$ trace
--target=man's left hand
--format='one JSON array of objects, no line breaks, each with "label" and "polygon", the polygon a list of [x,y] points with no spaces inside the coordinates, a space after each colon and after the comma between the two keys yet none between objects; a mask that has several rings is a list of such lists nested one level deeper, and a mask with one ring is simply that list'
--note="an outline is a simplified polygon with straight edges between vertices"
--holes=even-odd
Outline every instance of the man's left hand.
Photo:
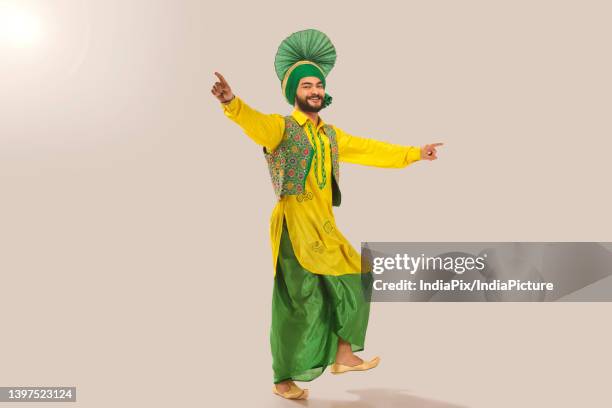
[{"label": "man's left hand", "polygon": [[432,144],[428,144],[421,147],[421,159],[424,160],[436,160],[437,158],[437,153],[436,146],[441,146],[444,144],[442,143],[436,143]]}]

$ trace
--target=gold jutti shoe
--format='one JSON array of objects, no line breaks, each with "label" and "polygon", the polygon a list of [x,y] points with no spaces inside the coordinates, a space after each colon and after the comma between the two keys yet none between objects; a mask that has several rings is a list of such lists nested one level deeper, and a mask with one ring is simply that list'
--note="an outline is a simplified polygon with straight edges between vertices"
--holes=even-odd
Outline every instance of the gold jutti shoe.
[{"label": "gold jutti shoe", "polygon": [[376,356],[371,360],[366,362],[366,361],[358,365],[354,366],[348,366],[336,363],[333,364],[330,370],[332,374],[341,374],[350,371],[363,371],[371,369],[377,366],[380,361],[380,357]]},{"label": "gold jutti shoe", "polygon": [[287,399],[298,399],[303,400],[308,398],[308,389],[302,389],[293,383],[291,383],[289,391],[283,392],[279,392],[276,387],[276,385],[273,385],[273,393]]}]

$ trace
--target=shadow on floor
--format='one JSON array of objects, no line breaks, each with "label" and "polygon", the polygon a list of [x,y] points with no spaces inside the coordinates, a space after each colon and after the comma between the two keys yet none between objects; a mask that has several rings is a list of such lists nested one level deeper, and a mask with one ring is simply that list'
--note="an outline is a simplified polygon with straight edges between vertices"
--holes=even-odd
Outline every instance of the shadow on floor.
[{"label": "shadow on floor", "polygon": [[277,403],[282,404],[277,406],[302,406],[312,408],[373,408],[378,407],[393,408],[467,408],[466,406],[458,405],[436,400],[419,397],[411,394],[406,390],[378,388],[369,389],[347,390],[347,392],[360,398],[358,400],[350,401],[340,401],[320,399],[313,395],[307,400],[286,400],[278,399]]}]

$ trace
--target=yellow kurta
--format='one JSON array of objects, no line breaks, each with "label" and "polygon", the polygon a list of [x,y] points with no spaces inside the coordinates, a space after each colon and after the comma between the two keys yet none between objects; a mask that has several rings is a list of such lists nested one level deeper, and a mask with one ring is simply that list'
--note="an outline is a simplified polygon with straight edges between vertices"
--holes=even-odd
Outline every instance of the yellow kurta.
[{"label": "yellow kurta", "polygon": [[[360,255],[337,228],[332,208],[332,168],[330,142],[322,127],[325,123],[319,115],[319,124],[315,124],[302,112],[294,108],[292,115],[300,126],[304,127],[311,144],[316,143],[316,152],[318,159],[319,180],[323,180],[321,162],[326,173],[326,184],[321,190],[317,184],[314,156],[306,180],[305,191],[298,195],[285,195],[277,202],[270,219],[270,239],[275,273],[284,216],[285,217],[290,239],[297,259],[304,268],[316,274],[331,275],[340,275],[352,273],[361,273],[361,262]],[[398,145],[348,134],[338,127],[331,125],[336,133],[339,161],[386,168],[403,168],[420,159],[420,147]],[[283,114],[263,114],[250,107],[237,96],[231,102],[222,105],[225,115],[239,125],[252,140],[272,151],[281,143],[285,125]],[[322,158],[317,131],[321,136],[324,146],[325,157]],[[307,127],[310,122],[315,137],[314,141]],[[338,183],[342,191],[342,182]]]}]

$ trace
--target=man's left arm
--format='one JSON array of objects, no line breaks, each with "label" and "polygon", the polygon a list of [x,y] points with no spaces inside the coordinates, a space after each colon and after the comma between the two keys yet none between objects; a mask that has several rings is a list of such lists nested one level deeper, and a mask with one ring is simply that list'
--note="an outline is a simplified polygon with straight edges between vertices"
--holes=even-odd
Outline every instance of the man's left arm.
[{"label": "man's left arm", "polygon": [[340,161],[369,166],[388,168],[403,168],[414,162],[421,160],[421,147],[417,146],[405,146],[348,134],[338,127],[333,126],[336,133]]}]

